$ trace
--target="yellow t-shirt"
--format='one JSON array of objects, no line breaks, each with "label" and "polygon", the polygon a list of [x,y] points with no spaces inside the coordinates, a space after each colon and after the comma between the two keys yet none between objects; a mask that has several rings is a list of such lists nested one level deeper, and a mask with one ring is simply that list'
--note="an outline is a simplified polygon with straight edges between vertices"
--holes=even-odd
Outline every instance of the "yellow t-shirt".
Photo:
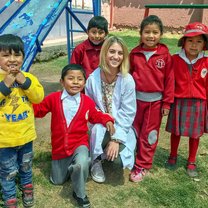
[{"label": "yellow t-shirt", "polygon": [[25,76],[31,80],[31,84],[27,90],[22,89],[18,83],[14,83],[10,89],[11,93],[6,96],[2,93],[2,82],[5,76],[6,72],[0,69],[0,148],[20,146],[25,144],[35,139],[36,136],[33,107],[32,108],[32,103],[37,103],[41,102],[44,97],[44,91],[42,86],[39,82],[36,77],[29,73],[23,72]]}]

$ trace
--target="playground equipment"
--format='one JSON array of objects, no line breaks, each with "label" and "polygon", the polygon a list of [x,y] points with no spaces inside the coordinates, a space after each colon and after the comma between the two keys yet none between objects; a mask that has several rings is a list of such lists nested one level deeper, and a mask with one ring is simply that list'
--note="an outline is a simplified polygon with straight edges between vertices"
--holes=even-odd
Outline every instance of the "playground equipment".
[{"label": "playground equipment", "polygon": [[[80,19],[81,16],[89,19],[93,16],[100,15],[100,1],[92,0],[93,9],[86,11],[82,9],[73,8],[72,0],[18,0],[20,1],[10,0],[5,3],[5,0],[1,0],[1,4],[4,3],[2,7],[0,7],[0,14],[1,18],[0,27],[0,34],[4,34],[9,33],[14,34],[19,36],[23,39],[25,46],[25,57],[24,62],[22,68],[23,71],[28,71],[37,53],[41,51],[41,47],[44,41],[47,36],[62,13],[65,11],[66,15],[67,40],[68,54],[70,60],[71,49],[72,50],[74,46],[74,42],[73,37],[75,32],[86,32],[86,27]],[[79,26],[77,30],[74,25]]]}]

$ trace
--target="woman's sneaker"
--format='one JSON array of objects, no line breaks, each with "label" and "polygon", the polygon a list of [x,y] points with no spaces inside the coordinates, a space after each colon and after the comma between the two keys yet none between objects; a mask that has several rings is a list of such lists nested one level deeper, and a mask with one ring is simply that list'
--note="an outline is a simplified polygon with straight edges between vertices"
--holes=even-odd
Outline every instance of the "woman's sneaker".
[{"label": "woman's sneaker", "polygon": [[34,199],[33,186],[32,184],[28,184],[26,185],[21,188],[22,192],[22,199],[24,207],[32,207],[34,204]]},{"label": "woman's sneaker", "polygon": [[142,181],[147,174],[148,172],[148,170],[143,168],[138,167],[134,167],[130,174],[129,179],[130,181],[134,182],[138,182]]},{"label": "woman's sneaker", "polygon": [[197,167],[195,163],[188,162],[187,165],[187,175],[188,173],[189,177],[193,177],[191,178],[196,177],[198,176],[198,174]]},{"label": "woman's sneaker", "polygon": [[6,208],[17,208],[17,199],[15,198],[11,198],[13,199],[7,199],[9,200],[5,201],[4,206]]},{"label": "woman's sneaker", "polygon": [[92,165],[91,170],[91,176],[94,181],[99,183],[103,183],[105,180],[105,176],[102,166],[102,161],[100,160],[95,160]]}]

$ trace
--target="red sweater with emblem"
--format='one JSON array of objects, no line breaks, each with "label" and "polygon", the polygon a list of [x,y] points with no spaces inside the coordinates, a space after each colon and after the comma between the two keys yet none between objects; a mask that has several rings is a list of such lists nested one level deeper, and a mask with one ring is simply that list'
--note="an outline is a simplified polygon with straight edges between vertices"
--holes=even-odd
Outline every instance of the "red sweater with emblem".
[{"label": "red sweater with emblem", "polygon": [[71,60],[70,58],[70,63],[77,64],[79,64],[85,69],[86,73],[86,74],[87,79],[89,75],[98,67],[99,63],[99,58],[101,47],[103,45],[97,45],[99,46],[93,45],[88,39],[76,46],[72,53]]},{"label": "red sweater with emblem", "polygon": [[35,117],[39,117],[40,118],[44,117],[47,113],[51,112],[51,133],[52,155],[52,159],[55,160],[62,159],[72,155],[77,147],[81,145],[86,145],[89,149],[88,125],[88,121],[91,123],[100,123],[104,125],[109,121],[114,122],[114,119],[108,114],[104,114],[100,111],[95,108],[95,104],[93,100],[87,96],[81,93],[81,100],[79,108],[76,114],[68,127],[66,121],[63,110],[61,96],[62,92],[54,92],[45,97],[43,101],[39,104],[35,104],[33,105]]},{"label": "red sweater with emblem", "polygon": [[130,56],[130,71],[135,81],[137,91],[150,93],[157,92],[162,93],[163,97],[162,101],[164,107],[169,108],[170,104],[174,102],[174,72],[173,68],[172,59],[168,49],[164,44],[158,44],[156,52],[150,57],[148,61],[147,61],[145,56],[143,52],[142,44],[136,47],[131,51]]},{"label": "red sweater with emblem", "polygon": [[208,57],[204,57],[197,60],[196,63],[192,64],[192,70],[191,74],[190,71],[188,67],[188,65],[178,54],[174,54],[176,55],[173,55],[174,66],[175,78],[175,97],[180,98],[196,98],[206,100],[208,97]]}]

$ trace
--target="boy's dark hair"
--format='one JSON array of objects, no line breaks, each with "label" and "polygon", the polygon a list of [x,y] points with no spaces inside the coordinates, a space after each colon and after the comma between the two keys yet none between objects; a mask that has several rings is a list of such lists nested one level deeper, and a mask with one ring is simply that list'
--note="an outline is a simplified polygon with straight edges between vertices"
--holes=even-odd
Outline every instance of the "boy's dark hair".
[{"label": "boy's dark hair", "polygon": [[142,34],[142,30],[143,32],[145,26],[152,24],[154,24],[158,25],[158,26],[160,30],[161,34],[163,34],[163,24],[161,20],[158,16],[154,15],[151,15],[143,19],[142,23],[141,21],[140,30],[140,34]]},{"label": "boy's dark hair", "polygon": [[69,64],[67,65],[62,69],[61,78],[63,80],[65,76],[66,76],[68,71],[71,70],[78,70],[82,72],[85,79],[86,81],[86,75],[85,71],[81,65],[77,64]]},{"label": "boy's dark hair", "polygon": [[106,34],[108,34],[108,21],[102,16],[93,16],[95,17],[91,18],[88,24],[87,30],[89,31],[90,29],[94,27],[105,31]]},{"label": "boy's dark hair", "polygon": [[11,34],[3,34],[5,35],[0,35],[0,51],[7,51],[8,49],[9,53],[12,53],[12,50],[16,53],[22,52],[24,58],[25,53],[24,52],[24,44],[21,38],[18,36]]}]

